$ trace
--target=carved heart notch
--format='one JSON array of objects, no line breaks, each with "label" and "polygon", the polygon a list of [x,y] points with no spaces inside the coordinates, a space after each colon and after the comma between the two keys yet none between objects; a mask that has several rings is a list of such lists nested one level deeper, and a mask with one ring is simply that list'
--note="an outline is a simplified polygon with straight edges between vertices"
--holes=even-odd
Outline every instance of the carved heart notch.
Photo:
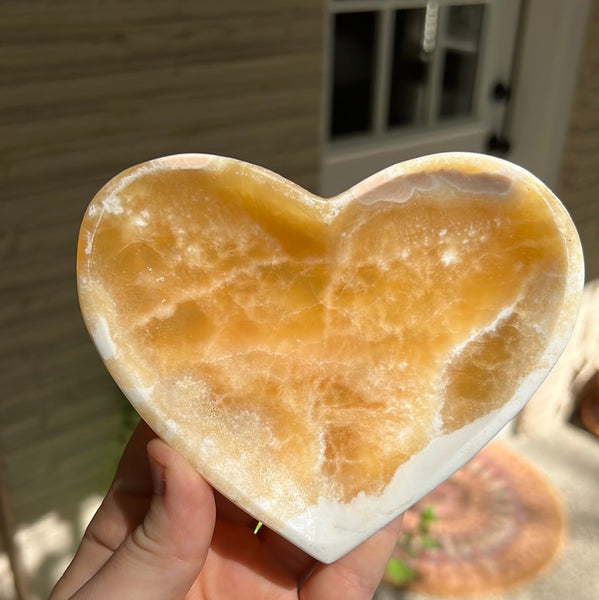
[{"label": "carved heart notch", "polygon": [[412,504],[466,462],[519,411],[559,357],[573,326],[583,282],[583,262],[577,233],[565,209],[544,185],[527,172],[507,162],[482,155],[452,153],[428,156],[390,167],[333,199],[320,199],[268,170],[229,158],[206,155],[178,155],[150,161],[121,173],[99,191],[83,218],[78,251],[78,288],[84,321],[110,373],[142,417],[172,446],[185,455],[211,484],[246,511],[323,562],[334,561]]}]

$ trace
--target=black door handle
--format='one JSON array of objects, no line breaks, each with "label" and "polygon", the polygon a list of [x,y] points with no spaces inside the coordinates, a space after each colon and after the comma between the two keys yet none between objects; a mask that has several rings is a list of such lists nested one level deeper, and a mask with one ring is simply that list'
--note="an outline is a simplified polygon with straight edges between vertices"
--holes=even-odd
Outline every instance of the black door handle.
[{"label": "black door handle", "polygon": [[491,94],[491,98],[496,102],[503,102],[508,103],[510,99],[511,95],[511,86],[507,85],[501,81],[497,81],[494,85]]},{"label": "black door handle", "polygon": [[501,109],[502,115],[501,123],[498,131],[491,134],[487,140],[487,153],[497,156],[502,157],[506,156],[509,152],[512,146],[507,134],[508,130],[509,108],[509,104],[512,93],[511,87],[499,79],[492,87],[490,96],[492,101],[497,104],[504,104]]},{"label": "black door handle", "polygon": [[511,143],[508,138],[494,133],[495,134],[490,135],[487,141],[487,153],[500,157],[505,156],[508,154],[511,148]]}]

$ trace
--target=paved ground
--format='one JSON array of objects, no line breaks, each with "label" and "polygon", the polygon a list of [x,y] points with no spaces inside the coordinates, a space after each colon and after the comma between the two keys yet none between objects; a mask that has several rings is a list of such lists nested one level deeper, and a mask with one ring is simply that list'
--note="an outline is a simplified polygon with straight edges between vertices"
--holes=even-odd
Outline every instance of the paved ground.
[{"label": "paved ground", "polygon": [[[564,503],[568,521],[568,529],[566,545],[557,561],[549,571],[527,585],[499,595],[476,597],[481,600],[599,600],[599,439],[571,425],[562,425],[542,439],[501,436],[510,446],[532,462],[546,477],[560,494]],[[382,584],[374,600],[434,600],[438,597],[395,590]]]}]

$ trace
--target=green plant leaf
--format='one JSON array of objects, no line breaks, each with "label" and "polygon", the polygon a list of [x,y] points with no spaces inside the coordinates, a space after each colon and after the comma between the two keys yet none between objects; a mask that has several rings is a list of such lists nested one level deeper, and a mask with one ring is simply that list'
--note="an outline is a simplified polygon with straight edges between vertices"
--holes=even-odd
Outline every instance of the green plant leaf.
[{"label": "green plant leaf", "polygon": [[432,524],[437,518],[434,512],[433,506],[429,506],[425,507],[420,514],[418,528],[421,534],[428,534]]},{"label": "green plant leaf", "polygon": [[440,549],[441,546],[439,542],[430,535],[422,535],[420,539],[421,546],[425,549]]},{"label": "green plant leaf", "polygon": [[406,584],[415,579],[417,573],[407,564],[398,558],[392,557],[387,564],[387,574],[395,586],[401,586]]},{"label": "green plant leaf", "polygon": [[422,521],[430,523],[434,522],[437,518],[434,512],[434,510],[433,506],[429,505],[423,509],[420,516]]}]

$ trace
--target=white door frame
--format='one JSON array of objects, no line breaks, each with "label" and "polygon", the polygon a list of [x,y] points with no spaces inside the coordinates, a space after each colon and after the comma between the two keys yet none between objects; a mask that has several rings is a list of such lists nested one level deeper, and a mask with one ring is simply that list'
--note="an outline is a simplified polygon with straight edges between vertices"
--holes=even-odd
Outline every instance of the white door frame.
[{"label": "white door frame", "polygon": [[514,86],[515,94],[512,107],[512,118],[509,134],[513,149],[507,157],[532,172],[554,190],[559,182],[561,162],[569,126],[571,109],[576,87],[580,57],[591,0],[525,0],[525,9],[520,59]]}]

